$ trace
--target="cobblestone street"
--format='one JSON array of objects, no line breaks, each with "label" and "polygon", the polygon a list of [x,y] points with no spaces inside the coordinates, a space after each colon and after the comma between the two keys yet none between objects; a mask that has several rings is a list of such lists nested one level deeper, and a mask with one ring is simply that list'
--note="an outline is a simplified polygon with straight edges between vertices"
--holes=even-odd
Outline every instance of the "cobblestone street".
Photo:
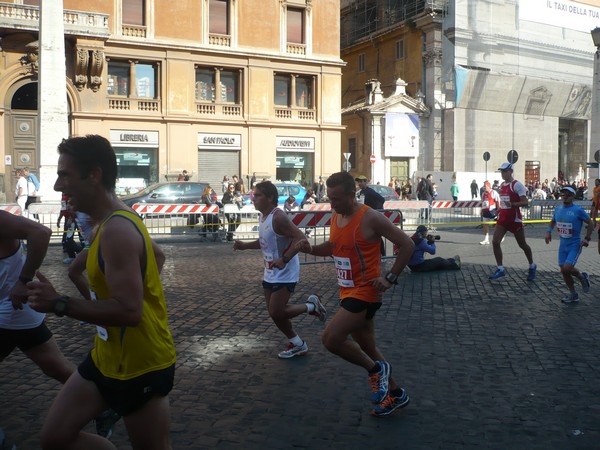
[{"label": "cobblestone street", "polygon": [[[327,352],[320,342],[323,324],[307,314],[294,319],[295,328],[311,349],[307,356],[284,361],[276,358],[287,342],[267,316],[261,289],[262,267],[259,251],[233,252],[230,243],[202,243],[193,239],[161,243],[167,257],[163,278],[178,355],[175,387],[171,395],[173,449],[410,449],[599,449],[600,435],[600,313],[597,297],[600,290],[600,256],[597,251],[597,233],[590,248],[584,250],[577,267],[591,274],[592,290],[582,295],[579,304],[563,305],[560,300],[567,291],[556,263],[558,236],[548,247],[543,240],[544,225],[525,229],[539,269],[536,282],[526,282],[527,260],[510,234],[503,245],[507,279],[494,285],[486,279],[495,267],[491,246],[480,246],[481,230],[470,228],[450,231],[440,230],[439,256],[461,255],[463,270],[422,274],[403,273],[399,286],[386,294],[384,305],[375,316],[379,347],[392,365],[396,379],[408,391],[412,401],[406,409],[386,418],[372,418],[366,372]],[[44,416],[59,388],[17,350],[0,365],[1,426],[18,449],[36,449]],[[338,291],[332,264],[302,265],[300,282],[291,301],[302,302],[309,293],[319,293],[331,314],[336,312]],[[66,355],[78,364],[91,347],[94,327],[49,315],[46,321]],[[51,246],[42,270],[66,295],[75,295],[75,289],[68,280],[60,246]],[[112,441],[121,449],[130,448],[122,421],[118,424]]]}]

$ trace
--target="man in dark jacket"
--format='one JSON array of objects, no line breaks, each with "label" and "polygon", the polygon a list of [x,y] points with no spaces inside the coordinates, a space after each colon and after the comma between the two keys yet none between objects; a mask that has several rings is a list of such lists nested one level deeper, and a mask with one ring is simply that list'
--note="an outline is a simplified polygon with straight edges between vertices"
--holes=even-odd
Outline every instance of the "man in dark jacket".
[{"label": "man in dark jacket", "polygon": [[432,180],[432,174],[428,174],[427,177],[421,180],[418,191],[418,199],[428,201],[429,207],[422,210],[421,217],[423,219],[428,219],[431,206],[434,196],[434,192]]},{"label": "man in dark jacket", "polygon": [[359,203],[361,203],[360,198],[363,197],[364,201],[363,203],[368,206],[376,210],[383,209],[384,204],[385,200],[381,195],[371,188],[367,186],[368,180],[366,176],[362,175],[355,178],[355,179],[360,189],[356,196],[359,198]]}]

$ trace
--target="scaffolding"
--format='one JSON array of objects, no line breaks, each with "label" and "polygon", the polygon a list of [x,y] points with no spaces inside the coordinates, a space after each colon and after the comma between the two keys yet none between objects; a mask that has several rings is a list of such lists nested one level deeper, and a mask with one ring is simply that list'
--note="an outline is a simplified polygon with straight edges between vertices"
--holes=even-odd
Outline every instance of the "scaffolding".
[{"label": "scaffolding", "polygon": [[365,38],[403,22],[412,20],[421,14],[431,12],[444,12],[448,0],[348,0],[342,3],[341,44],[342,49],[349,47]]}]

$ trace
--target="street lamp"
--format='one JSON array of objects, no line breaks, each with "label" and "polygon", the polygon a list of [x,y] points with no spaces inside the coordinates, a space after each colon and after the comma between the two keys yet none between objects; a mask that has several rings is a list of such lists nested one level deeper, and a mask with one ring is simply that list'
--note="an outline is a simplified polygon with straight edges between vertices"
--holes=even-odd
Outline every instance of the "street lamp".
[{"label": "street lamp", "polygon": [[[592,91],[591,131],[590,152],[594,152],[598,149],[600,149],[600,27],[597,27],[591,31],[592,38],[596,49],[594,60],[594,69]],[[600,166],[599,168],[599,177],[600,175]]]}]

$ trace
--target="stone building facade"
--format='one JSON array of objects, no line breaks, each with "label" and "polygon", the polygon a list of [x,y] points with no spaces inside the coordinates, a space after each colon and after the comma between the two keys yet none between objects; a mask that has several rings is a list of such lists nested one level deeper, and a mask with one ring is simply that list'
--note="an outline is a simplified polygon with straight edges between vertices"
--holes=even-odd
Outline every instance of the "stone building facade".
[{"label": "stone building facade", "polygon": [[[196,181],[210,182],[218,193],[223,175],[239,175],[246,183],[254,172],[259,179],[266,177],[310,184],[318,177],[340,169],[340,101],[342,64],[339,54],[339,0],[205,0],[174,2],[167,0],[64,0],[64,25],[66,80],[56,80],[57,89],[64,89],[67,97],[69,132],[74,135],[97,133],[110,139],[118,156],[120,193],[156,182],[175,179],[185,168]],[[38,77],[40,0],[17,0],[0,4],[0,30],[2,58],[0,62],[0,137],[4,162],[0,187],[10,202],[15,187],[14,169],[26,166],[38,173],[45,152],[56,152],[56,148],[40,148],[38,132]],[[55,180],[40,180],[47,185]]]}]

